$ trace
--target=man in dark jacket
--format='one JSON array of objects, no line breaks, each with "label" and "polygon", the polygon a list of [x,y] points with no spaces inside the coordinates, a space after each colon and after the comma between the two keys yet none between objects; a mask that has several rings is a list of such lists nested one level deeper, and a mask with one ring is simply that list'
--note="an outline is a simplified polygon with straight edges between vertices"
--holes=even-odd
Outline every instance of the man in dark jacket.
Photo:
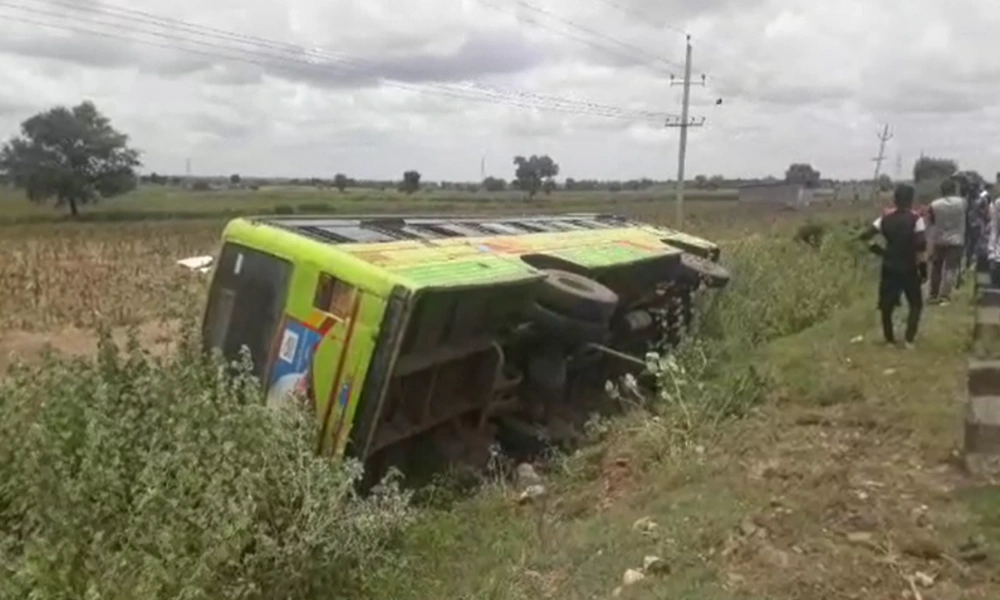
[{"label": "man in dark jacket", "polygon": [[[877,218],[860,236],[861,240],[870,244],[870,250],[882,258],[878,306],[881,316],[884,337],[887,343],[896,344],[892,318],[894,310],[899,304],[901,295],[906,297],[908,308],[907,324],[905,334],[905,344],[908,348],[915,340],[923,305],[922,285],[927,278],[926,248],[926,225],[923,218],[912,210],[915,191],[911,185],[901,184],[896,187],[894,194],[894,209]],[[871,239],[880,233],[885,241],[885,248],[880,246]]]}]

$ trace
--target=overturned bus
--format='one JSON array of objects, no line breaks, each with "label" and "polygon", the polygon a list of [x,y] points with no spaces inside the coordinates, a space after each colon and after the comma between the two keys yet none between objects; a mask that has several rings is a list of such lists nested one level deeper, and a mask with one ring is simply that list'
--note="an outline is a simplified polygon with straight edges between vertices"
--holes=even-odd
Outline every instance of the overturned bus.
[{"label": "overturned bus", "polygon": [[238,218],[227,224],[214,266],[203,324],[204,343],[234,360],[246,345],[269,402],[304,401],[316,415],[319,453],[355,456],[375,475],[391,464],[406,469],[414,461],[442,460],[483,463],[497,443],[514,453],[534,444],[556,444],[576,438],[589,414],[606,401],[605,384],[609,376],[639,369],[650,342],[677,341],[692,318],[692,295],[701,287],[723,287],[730,277],[718,263],[720,249],[713,243],[680,232],[611,215],[571,214],[527,217],[376,217],[370,218],[282,217]]}]

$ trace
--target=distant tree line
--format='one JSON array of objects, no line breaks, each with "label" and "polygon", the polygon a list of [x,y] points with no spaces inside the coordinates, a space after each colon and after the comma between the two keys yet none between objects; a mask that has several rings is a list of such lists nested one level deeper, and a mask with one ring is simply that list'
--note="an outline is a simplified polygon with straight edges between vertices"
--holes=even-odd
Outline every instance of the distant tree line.
[{"label": "distant tree line", "polygon": [[[578,179],[569,177],[559,182],[560,165],[547,154],[518,155],[513,157],[511,179],[489,176],[478,182],[426,181],[418,170],[408,169],[396,180],[357,179],[341,172],[327,178],[282,178],[245,176],[238,173],[215,177],[196,177],[151,173],[138,175],[140,151],[130,147],[128,136],[113,128],[109,120],[90,101],[71,108],[57,107],[35,115],[21,124],[20,133],[0,148],[0,184],[22,188],[31,201],[66,206],[74,217],[83,205],[128,192],[138,186],[174,186],[205,192],[217,189],[255,190],[267,186],[291,186],[333,189],[345,194],[355,189],[412,194],[419,192],[448,191],[474,194],[479,192],[520,194],[529,198],[558,191],[573,192],[641,192],[659,186],[674,185],[671,181],[646,178],[623,180]],[[702,190],[732,189],[748,184],[787,182],[813,188],[834,187],[843,183],[821,177],[821,173],[810,164],[800,161],[790,165],[782,177],[738,178],[699,174],[685,184],[689,187]],[[956,161],[946,158],[922,157],[914,163],[913,178],[922,196],[934,195],[942,178],[956,177],[969,184],[983,184],[983,178],[975,171],[961,171]],[[891,190],[894,181],[883,174],[876,183],[876,189]]]}]

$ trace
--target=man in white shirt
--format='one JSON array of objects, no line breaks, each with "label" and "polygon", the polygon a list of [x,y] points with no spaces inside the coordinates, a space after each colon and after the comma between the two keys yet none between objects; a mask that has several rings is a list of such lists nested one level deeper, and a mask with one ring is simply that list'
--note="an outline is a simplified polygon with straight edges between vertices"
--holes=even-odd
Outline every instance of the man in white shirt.
[{"label": "man in white shirt", "polygon": [[985,189],[973,190],[967,211],[965,258],[965,268],[970,269],[979,264],[980,250],[983,246],[982,240],[987,234],[986,228],[987,222],[986,214],[990,201],[989,192]]},{"label": "man in white shirt", "polygon": [[1000,287],[1000,221],[998,213],[997,200],[994,200],[989,203],[988,211],[989,217],[989,223],[987,228],[986,243],[986,251],[991,281],[991,287]]},{"label": "man in white shirt", "polygon": [[990,212],[993,201],[990,186],[986,186],[980,196],[979,202],[976,205],[973,217],[979,224],[980,234],[976,242],[974,252],[974,263],[976,272],[989,272],[989,263],[990,225],[992,220]]},{"label": "man in white shirt", "polygon": [[929,223],[932,227],[932,255],[930,281],[929,302],[940,303],[949,301],[951,293],[957,282],[964,252],[966,232],[966,200],[957,194],[957,183],[950,179],[942,182],[941,187],[942,197],[932,202],[928,210]]}]

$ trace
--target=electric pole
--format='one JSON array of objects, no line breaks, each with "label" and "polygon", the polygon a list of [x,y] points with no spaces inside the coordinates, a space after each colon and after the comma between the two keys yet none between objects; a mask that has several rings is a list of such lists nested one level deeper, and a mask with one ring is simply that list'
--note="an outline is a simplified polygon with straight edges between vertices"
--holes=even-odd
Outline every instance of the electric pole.
[{"label": "electric pole", "polygon": [[[667,122],[666,127],[680,127],[680,134],[675,204],[676,208],[675,226],[679,228],[683,226],[683,210],[685,175],[685,169],[687,138],[688,128],[694,126],[703,126],[704,118],[699,121],[694,121],[689,118],[690,90],[691,85],[692,51],[691,36],[687,34],[685,60],[684,79],[680,83],[683,87],[681,120],[675,124]],[[700,85],[705,85],[705,76],[703,75]],[[677,84],[671,75],[671,85]]]},{"label": "electric pole", "polygon": [[886,123],[877,135],[880,142],[878,156],[873,159],[875,166],[873,182],[873,191],[872,196],[873,202],[877,202],[879,189],[879,179],[882,163],[885,159],[885,148],[886,142],[892,139],[893,135],[889,129],[889,125]]}]

